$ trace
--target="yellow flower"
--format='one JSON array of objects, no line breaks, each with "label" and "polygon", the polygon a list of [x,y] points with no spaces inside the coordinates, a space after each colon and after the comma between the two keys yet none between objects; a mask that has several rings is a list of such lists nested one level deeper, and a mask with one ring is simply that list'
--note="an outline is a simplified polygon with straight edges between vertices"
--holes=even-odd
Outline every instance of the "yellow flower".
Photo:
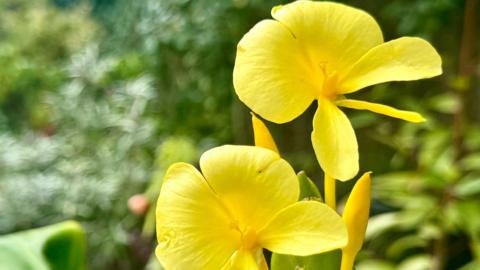
[{"label": "yellow flower", "polygon": [[265,148],[250,146],[232,146],[228,145],[212,149],[203,154],[200,160],[201,173],[191,165],[186,163],[176,163],[168,169],[158,201],[156,212],[158,245],[155,253],[165,269],[215,270],[219,269],[244,270],[267,269],[262,247],[277,253],[304,256],[341,248],[347,243],[347,231],[342,219],[332,210],[325,205],[315,201],[297,201],[299,194],[298,180],[292,167],[276,153]]},{"label": "yellow flower", "polygon": [[343,214],[343,219],[347,227],[348,235],[349,236],[348,243],[342,250],[342,255],[341,270],[351,270],[356,256],[362,246],[364,239],[368,221],[369,215],[371,197],[370,194],[371,185],[370,172],[366,173],[358,180],[348,198]]},{"label": "yellow flower", "polygon": [[278,6],[272,9],[272,15],[275,20],[263,20],[253,27],[239,42],[233,75],[235,90],[240,99],[253,111],[268,120],[277,123],[289,122],[304,112],[314,100],[318,100],[318,108],[313,120],[312,144],[322,169],[329,175],[339,180],[350,180],[358,171],[358,147],[354,131],[347,117],[337,106],[370,111],[413,122],[425,121],[420,114],[399,110],[383,105],[355,100],[345,99],[344,95],[351,93],[371,85],[391,81],[406,81],[432,77],[441,74],[441,58],[432,46],[426,41],[419,38],[406,37],[384,42],[381,30],[375,20],[366,12],[340,4],[328,2],[297,1],[284,6]]}]

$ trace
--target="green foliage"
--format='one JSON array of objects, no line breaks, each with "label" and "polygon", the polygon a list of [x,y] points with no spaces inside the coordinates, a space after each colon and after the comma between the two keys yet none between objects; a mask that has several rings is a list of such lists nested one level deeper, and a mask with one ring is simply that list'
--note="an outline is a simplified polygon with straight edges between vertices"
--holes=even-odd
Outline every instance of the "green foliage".
[{"label": "green foliage", "polygon": [[78,222],[69,221],[53,225],[0,237],[0,269],[5,270],[48,270],[85,270],[85,256],[86,251],[85,238],[85,234]]},{"label": "green foliage", "polygon": [[[454,92],[430,99],[424,108],[430,111],[428,127],[402,127],[391,140],[398,142],[395,162],[404,167],[411,162],[411,152],[416,152],[413,169],[390,173],[375,177],[373,184],[373,194],[375,198],[398,210],[394,212],[377,215],[370,220],[367,236],[370,249],[387,260],[399,265],[407,265],[405,269],[430,269],[431,265],[439,264],[448,269],[456,269],[472,259],[471,265],[480,261],[479,250],[480,219],[477,214],[480,210],[480,177],[478,163],[478,154],[480,147],[477,137],[479,126],[472,123],[466,130],[456,130],[463,133],[463,148],[459,153],[458,144],[452,143],[453,137],[451,128],[452,122],[433,116],[441,114],[450,115],[456,113],[459,105]],[[457,245],[456,249],[450,248]],[[468,239],[467,245],[464,239]]]},{"label": "green foliage", "polygon": [[128,254],[129,230],[140,222],[129,214],[126,205],[128,197],[142,190],[150,175],[149,171],[153,160],[153,150],[158,141],[154,135],[156,126],[151,116],[146,116],[149,102],[155,95],[152,89],[151,79],[147,75],[130,80],[119,81],[104,88],[100,82],[113,66],[111,61],[99,60],[96,47],[89,47],[82,53],[74,56],[68,68],[70,73],[76,76],[57,93],[53,93],[46,98],[52,115],[48,134],[42,136],[29,132],[16,137],[8,133],[1,135],[0,148],[10,150],[0,153],[0,167],[9,169],[0,169],[0,210],[2,217],[0,224],[0,231],[4,233],[34,226],[39,226],[67,218],[73,218],[82,221],[89,236],[89,256],[93,267],[103,269],[114,260],[124,260],[124,267],[132,267],[129,257],[121,254]]},{"label": "green foliage", "polygon": [[304,257],[275,254],[272,255],[271,268],[273,270],[298,270],[296,269],[313,270],[319,269],[328,270],[336,270],[340,269],[341,252],[340,250],[336,250],[330,252]]},{"label": "green foliage", "polygon": [[90,18],[88,9],[84,6],[80,6],[68,11],[60,12],[46,0],[35,1],[33,6],[31,1],[19,0],[1,0],[0,5],[0,32],[2,37],[0,41],[0,99],[0,115],[4,114],[10,126],[16,128],[26,124],[27,127],[44,128],[49,122],[49,112],[42,102],[47,92],[55,91],[67,78],[62,65],[69,57],[73,53],[78,51],[95,37],[97,28]]}]

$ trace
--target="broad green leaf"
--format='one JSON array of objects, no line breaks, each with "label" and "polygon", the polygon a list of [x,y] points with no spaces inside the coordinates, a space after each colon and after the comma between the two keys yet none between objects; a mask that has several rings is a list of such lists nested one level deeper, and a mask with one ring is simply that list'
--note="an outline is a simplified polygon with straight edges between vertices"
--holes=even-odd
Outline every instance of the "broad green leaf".
[{"label": "broad green leaf", "polygon": [[460,197],[465,197],[474,195],[480,193],[480,177],[478,178],[472,178],[464,179],[457,184],[454,189],[455,194]]},{"label": "broad green leaf", "polygon": [[396,269],[401,270],[427,270],[431,269],[432,261],[431,257],[429,255],[423,254],[419,254],[421,255],[415,255],[410,257],[406,259],[399,265],[398,265]]},{"label": "broad green leaf", "polygon": [[328,252],[324,253],[310,256],[303,257],[278,254],[273,254],[271,261],[271,270],[296,270],[300,269],[307,270],[340,270],[341,253],[340,249]]},{"label": "broad green leaf", "polygon": [[85,235],[83,230],[78,223],[72,221],[68,221],[62,223],[8,235],[0,237],[0,270],[85,270]]},{"label": "broad green leaf", "polygon": [[475,262],[471,262],[463,266],[459,269],[457,270],[476,270],[480,269],[480,262],[478,261],[473,261]]},{"label": "broad green leaf", "polygon": [[451,114],[455,113],[458,109],[460,105],[457,98],[452,94],[454,93],[446,93],[444,94],[440,94],[433,97],[429,99],[428,106],[433,109],[437,111],[442,113]]},{"label": "broad green leaf", "polygon": [[396,269],[394,264],[390,262],[382,260],[374,259],[369,259],[361,261],[356,265],[356,270],[394,270]]},{"label": "broad green leaf", "polygon": [[396,239],[391,243],[386,252],[388,258],[398,258],[405,254],[409,250],[416,248],[424,248],[427,244],[427,243],[425,239],[421,239],[418,235],[407,235],[407,236]]},{"label": "broad green leaf", "polygon": [[473,153],[468,155],[464,158],[460,162],[463,169],[467,170],[471,170],[476,171],[480,170],[480,153]]},{"label": "broad green leaf", "polygon": [[398,217],[398,213],[393,212],[389,213],[380,214],[373,216],[369,219],[369,223],[367,229],[365,239],[367,240],[371,240],[386,232],[395,228],[399,226],[400,222]]},{"label": "broad green leaf", "polygon": [[306,175],[304,171],[300,171],[297,175],[299,181],[300,191],[299,200],[315,200],[323,202],[323,199],[318,188],[312,180]]}]

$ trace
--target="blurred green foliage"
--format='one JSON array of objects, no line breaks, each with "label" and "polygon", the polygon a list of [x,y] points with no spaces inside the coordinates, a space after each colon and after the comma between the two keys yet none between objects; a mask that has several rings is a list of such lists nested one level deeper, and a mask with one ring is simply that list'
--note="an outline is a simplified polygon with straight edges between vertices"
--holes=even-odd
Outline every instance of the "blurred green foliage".
[{"label": "blurred green foliage", "polygon": [[67,61],[71,54],[79,50],[94,39],[97,28],[94,22],[90,19],[88,7],[82,5],[64,12],[59,12],[46,0],[39,0],[34,2],[26,0],[1,0],[0,5],[0,65],[0,99],[1,111],[6,119],[9,126],[16,129],[24,127],[27,121],[29,127],[40,128],[48,123],[48,111],[37,101],[42,99],[47,92],[55,91],[67,78],[62,64]]},{"label": "blurred green foliage", "polygon": [[[134,194],[145,193],[153,205],[164,172],[171,162],[180,161],[194,162],[203,150],[223,143],[252,143],[248,110],[235,99],[231,78],[237,41],[260,19],[270,18],[270,7],[289,1],[259,0],[115,0],[0,0],[0,233],[4,234],[75,218],[84,225],[87,236],[88,265],[93,269],[142,269],[151,253],[155,241],[141,236],[142,225],[151,233],[153,206],[142,219],[127,212],[127,199]],[[362,171],[374,171],[373,214],[366,248],[359,258],[358,269],[476,269],[480,259],[480,225],[479,212],[480,174],[480,110],[475,101],[480,97],[478,62],[474,73],[466,77],[459,72],[465,0],[348,0],[343,2],[367,10],[379,21],[387,40],[404,35],[421,36],[428,39],[439,51],[443,58],[445,75],[435,79],[416,82],[383,84],[354,94],[358,98],[422,112],[429,120],[425,125],[413,125],[366,112],[347,111],[356,129],[360,147]],[[269,125],[282,153],[299,170],[304,169],[316,184],[321,177],[309,141],[312,114],[311,110],[290,125]],[[353,183],[345,183],[338,186],[340,193],[349,190]],[[471,45],[478,58],[480,44]]]}]

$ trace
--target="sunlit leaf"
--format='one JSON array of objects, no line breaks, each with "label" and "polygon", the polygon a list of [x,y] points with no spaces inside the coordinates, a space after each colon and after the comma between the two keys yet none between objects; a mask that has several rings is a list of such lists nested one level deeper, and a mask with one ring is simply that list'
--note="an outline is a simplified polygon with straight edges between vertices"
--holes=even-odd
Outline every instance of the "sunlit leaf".
[{"label": "sunlit leaf", "polygon": [[457,184],[454,189],[454,193],[458,196],[462,197],[466,197],[474,195],[480,193],[480,177],[478,178],[470,178],[464,179]]},{"label": "sunlit leaf", "polygon": [[271,270],[296,270],[300,269],[307,270],[316,270],[320,269],[325,270],[338,270],[340,266],[341,254],[339,250],[329,252],[305,257],[284,255],[280,254],[273,254],[271,261]]},{"label": "sunlit leaf", "polygon": [[319,190],[315,183],[305,174],[306,173],[302,171],[297,174],[297,175],[299,182],[300,187],[300,191],[299,200],[315,200],[323,202],[323,199]]}]

